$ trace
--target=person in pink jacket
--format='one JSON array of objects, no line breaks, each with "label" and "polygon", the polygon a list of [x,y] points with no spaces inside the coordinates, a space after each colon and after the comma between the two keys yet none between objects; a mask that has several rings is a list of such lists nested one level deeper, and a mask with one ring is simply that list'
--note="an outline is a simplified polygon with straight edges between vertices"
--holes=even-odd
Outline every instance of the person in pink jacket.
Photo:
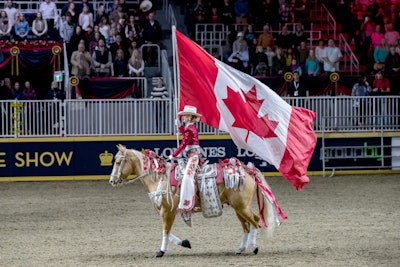
[{"label": "person in pink jacket", "polygon": [[197,114],[197,107],[186,105],[183,110],[177,114],[183,118],[184,126],[181,124],[179,119],[175,120],[178,128],[183,137],[180,145],[169,157],[171,160],[179,156],[182,152],[186,152],[187,162],[185,167],[180,189],[180,201],[178,207],[178,213],[180,213],[185,222],[189,225],[191,224],[191,214],[194,208],[196,192],[195,187],[195,175],[197,167],[198,167],[201,155],[201,151],[199,143],[198,130],[195,124],[200,120],[201,114]]}]

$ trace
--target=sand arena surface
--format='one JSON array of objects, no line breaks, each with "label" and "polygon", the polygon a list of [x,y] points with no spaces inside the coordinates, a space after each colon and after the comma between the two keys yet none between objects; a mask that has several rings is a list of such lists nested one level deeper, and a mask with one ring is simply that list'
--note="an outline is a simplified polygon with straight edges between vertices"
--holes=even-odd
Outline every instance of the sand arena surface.
[{"label": "sand arena surface", "polygon": [[268,240],[259,232],[258,239],[260,249],[258,255],[254,255],[249,251],[238,257],[232,252],[239,246],[242,227],[230,207],[224,206],[223,216],[207,220],[197,213],[193,218],[193,228],[188,228],[178,216],[173,229],[174,234],[191,242],[192,250],[171,244],[164,258],[152,258],[161,245],[161,222],[148,197],[146,189],[138,182],[119,188],[113,188],[105,181],[29,182],[0,183],[0,266],[202,266],[400,266],[400,177],[396,176],[336,176],[332,178],[311,177],[312,181],[299,193],[282,177],[266,178],[288,218],[275,232],[274,236]]}]

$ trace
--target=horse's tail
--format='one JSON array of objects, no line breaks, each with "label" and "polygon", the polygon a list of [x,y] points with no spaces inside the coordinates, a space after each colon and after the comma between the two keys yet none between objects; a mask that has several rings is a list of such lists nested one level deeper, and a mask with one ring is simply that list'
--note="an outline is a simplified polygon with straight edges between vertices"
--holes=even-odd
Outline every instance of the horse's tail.
[{"label": "horse's tail", "polygon": [[279,206],[274,195],[271,190],[265,178],[259,170],[257,170],[255,180],[257,184],[257,200],[262,226],[266,227],[268,235],[272,233],[275,227],[280,225],[282,220],[286,219],[287,217],[283,212]]}]

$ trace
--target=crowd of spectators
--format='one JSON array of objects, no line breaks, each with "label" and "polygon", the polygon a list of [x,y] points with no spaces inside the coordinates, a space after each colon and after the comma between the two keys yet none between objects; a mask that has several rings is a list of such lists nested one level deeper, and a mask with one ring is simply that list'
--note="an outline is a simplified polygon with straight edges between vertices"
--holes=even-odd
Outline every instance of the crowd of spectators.
[{"label": "crowd of spectators", "polygon": [[[66,7],[65,17],[60,28],[60,34],[67,45],[67,52],[70,56],[72,73],[80,78],[95,77],[144,77],[144,66],[156,66],[157,62],[157,48],[151,44],[157,45],[161,45],[162,37],[162,31],[160,23],[155,18],[155,13],[151,10],[143,10],[139,9],[139,5],[127,5],[124,0],[113,1],[115,4],[111,10],[106,11],[104,4],[99,4],[95,17],[90,5],[83,3],[83,8],[81,13],[75,11],[75,19],[69,10],[72,10],[73,0],[70,0],[69,7]],[[144,44],[150,44],[143,49],[139,48]]]},{"label": "crowd of spectators", "polygon": [[[202,0],[191,1],[181,1],[181,13],[185,15],[185,20],[190,36],[195,39],[196,24],[203,23],[222,23],[229,29],[230,35],[227,39],[227,45],[223,47],[223,60],[232,66],[254,76],[275,76],[283,75],[287,72],[295,72],[302,76],[328,76],[335,71],[340,73],[343,68],[340,64],[343,60],[343,55],[335,40],[328,36],[310,43],[310,29],[312,15],[310,11],[314,8],[308,0],[265,0],[261,1],[239,0],[222,0],[218,1]],[[348,43],[354,45],[354,51],[360,61],[363,71],[372,76],[379,71],[384,75],[395,75],[400,73],[400,1],[362,0],[323,0],[319,4],[324,3],[337,21],[342,26],[341,30],[348,38]]]},{"label": "crowd of spectators", "polygon": [[319,76],[320,75],[339,71],[339,63],[342,58],[341,50],[335,46],[335,39],[320,40],[319,46],[315,47],[309,44],[309,32],[310,28],[309,13],[311,9],[310,1],[302,0],[270,0],[260,1],[236,0],[232,1],[226,0],[215,1],[195,0],[182,3],[182,10],[186,17],[185,21],[190,35],[195,39],[196,23],[224,23],[229,30],[230,34],[226,40],[228,45],[224,47],[223,60],[234,67],[254,76],[277,76],[296,71],[299,75]]},{"label": "crowd of spectators", "polygon": [[[127,4],[125,0],[118,0],[108,3],[97,3],[96,8],[87,0],[68,0],[68,3],[57,10],[56,2],[51,0],[41,0],[37,14],[27,14],[25,10],[18,10],[12,0],[7,0],[3,10],[0,10],[0,40],[59,40],[65,42],[70,73],[81,79],[93,77],[145,77],[144,66],[157,66],[158,62],[157,45],[162,46],[162,31],[160,23],[155,19],[154,5]],[[142,50],[141,45],[146,45]]]}]

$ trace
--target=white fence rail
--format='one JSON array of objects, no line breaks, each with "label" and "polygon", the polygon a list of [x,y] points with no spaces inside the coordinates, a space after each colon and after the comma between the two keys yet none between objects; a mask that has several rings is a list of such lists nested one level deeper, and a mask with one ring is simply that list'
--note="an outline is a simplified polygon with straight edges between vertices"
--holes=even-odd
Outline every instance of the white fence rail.
[{"label": "white fence rail", "polygon": [[[58,100],[24,101],[16,101],[10,100],[0,101],[0,137],[27,137],[50,136],[96,136],[119,135],[169,135],[175,132],[174,119],[175,121],[174,104],[173,99],[157,100],[146,98],[139,99],[107,100],[66,100],[62,102]],[[341,96],[332,97],[284,98],[291,105],[306,108],[315,111],[317,115],[313,127],[316,132],[369,132],[376,131],[383,132],[400,130],[400,96],[382,97],[357,97]],[[218,130],[201,123],[199,130],[201,134],[220,134]]]}]

